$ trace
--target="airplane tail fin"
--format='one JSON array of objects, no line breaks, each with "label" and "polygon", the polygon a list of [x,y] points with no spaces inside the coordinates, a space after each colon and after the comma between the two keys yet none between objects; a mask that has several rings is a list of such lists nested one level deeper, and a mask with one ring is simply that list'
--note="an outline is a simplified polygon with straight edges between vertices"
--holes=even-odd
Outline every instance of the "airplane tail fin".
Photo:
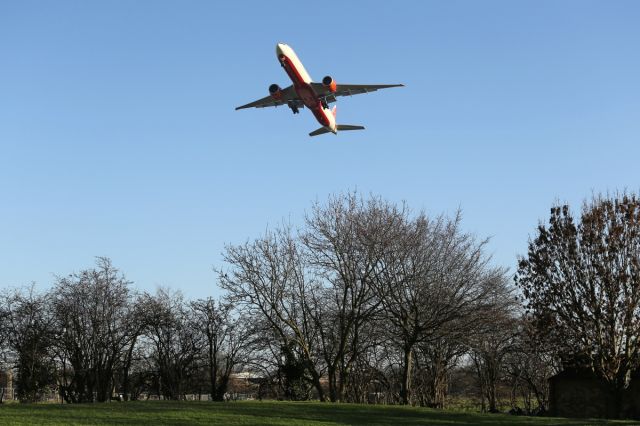
[{"label": "airplane tail fin", "polygon": [[[361,130],[365,129],[364,126],[354,125],[337,124],[336,126],[336,130],[339,131],[357,130]],[[336,119],[337,111],[337,105],[334,105],[332,112],[334,119]]]}]

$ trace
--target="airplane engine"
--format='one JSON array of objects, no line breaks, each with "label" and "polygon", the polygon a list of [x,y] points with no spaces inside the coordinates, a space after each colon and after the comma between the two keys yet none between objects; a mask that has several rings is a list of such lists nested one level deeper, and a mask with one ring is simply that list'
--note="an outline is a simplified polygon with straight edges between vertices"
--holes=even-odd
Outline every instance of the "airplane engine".
[{"label": "airplane engine", "polygon": [[273,84],[269,86],[269,92],[272,97],[277,100],[280,100],[282,97],[282,90],[279,85],[275,84]]},{"label": "airplane engine", "polygon": [[328,89],[331,93],[335,93],[337,89],[337,85],[336,83],[331,76],[326,76],[322,79],[322,83],[324,87]]}]

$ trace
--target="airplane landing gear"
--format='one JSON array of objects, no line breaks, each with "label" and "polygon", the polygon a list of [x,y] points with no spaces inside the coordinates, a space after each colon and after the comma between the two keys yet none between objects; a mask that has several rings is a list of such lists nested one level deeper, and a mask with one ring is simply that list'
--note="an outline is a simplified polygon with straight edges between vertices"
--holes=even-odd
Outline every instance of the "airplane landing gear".
[{"label": "airplane landing gear", "polygon": [[297,105],[293,103],[288,104],[294,115],[299,113],[299,109]]},{"label": "airplane landing gear", "polygon": [[327,102],[325,98],[321,99],[321,104],[323,108],[328,109],[329,107]]}]

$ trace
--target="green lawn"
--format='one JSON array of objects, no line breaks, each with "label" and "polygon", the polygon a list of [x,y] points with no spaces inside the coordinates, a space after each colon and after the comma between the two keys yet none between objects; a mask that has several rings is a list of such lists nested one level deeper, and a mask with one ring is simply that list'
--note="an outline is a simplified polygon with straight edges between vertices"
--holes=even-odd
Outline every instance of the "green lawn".
[{"label": "green lawn", "polygon": [[573,425],[596,424],[635,424],[630,422],[551,418],[521,417],[501,415],[462,413],[410,407],[320,403],[316,402],[297,402],[249,401],[224,403],[196,402],[145,401],[141,402],[65,405],[45,404],[0,404],[0,425],[99,425],[103,424],[120,425],[260,425],[420,425],[428,424],[449,425]]}]

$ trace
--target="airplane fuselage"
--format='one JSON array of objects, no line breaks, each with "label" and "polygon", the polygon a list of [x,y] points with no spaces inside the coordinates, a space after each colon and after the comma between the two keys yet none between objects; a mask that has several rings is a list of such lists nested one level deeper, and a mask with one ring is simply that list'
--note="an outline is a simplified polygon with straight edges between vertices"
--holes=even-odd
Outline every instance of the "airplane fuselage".
[{"label": "airplane fuselage", "polygon": [[312,79],[291,47],[283,43],[278,43],[276,49],[277,57],[280,63],[291,80],[295,91],[304,104],[313,114],[319,123],[333,133],[337,133],[337,129],[335,117],[330,108],[325,108],[320,98],[311,85]]}]

